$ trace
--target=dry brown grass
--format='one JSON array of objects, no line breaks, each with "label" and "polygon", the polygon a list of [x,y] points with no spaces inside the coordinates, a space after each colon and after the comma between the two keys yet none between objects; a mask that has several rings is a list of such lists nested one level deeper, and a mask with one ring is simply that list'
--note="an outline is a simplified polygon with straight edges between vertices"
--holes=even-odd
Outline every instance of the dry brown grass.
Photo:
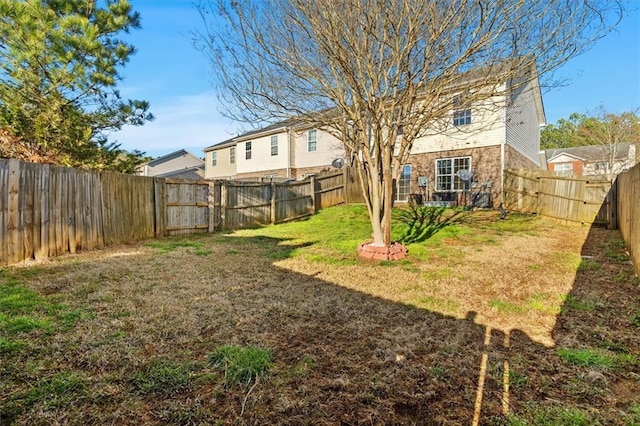
[{"label": "dry brown grass", "polygon": [[[484,214],[468,218],[477,231],[443,241],[443,245],[425,249],[423,259],[396,264],[359,262],[349,266],[313,261],[303,253],[320,247],[297,247],[259,231],[186,238],[198,247],[178,247],[164,253],[143,243],[59,258],[27,268],[9,268],[5,272],[31,290],[85,313],[73,328],[46,335],[35,333],[16,336],[28,343],[23,349],[2,355],[1,409],[4,423],[157,424],[470,424],[476,414],[481,424],[505,424],[504,404],[522,419],[547,405],[580,409],[589,420],[625,425],[635,406],[640,406],[637,362],[612,369],[573,366],[557,356],[557,347],[601,349],[607,343],[638,357],[640,346],[637,329],[631,323],[636,311],[640,315],[639,287],[629,264],[612,257],[610,240],[620,238],[613,230],[562,227],[535,219],[524,232],[499,232],[489,226],[497,216]],[[217,346],[227,344],[254,345],[273,350],[274,362],[267,381],[260,381],[249,395],[246,386],[226,386],[219,373],[208,368],[205,357]],[[145,391],[133,378],[150,371],[158,361],[181,367],[189,373],[187,383],[167,392]],[[37,384],[62,373],[72,373],[84,384],[58,395],[59,403],[50,397],[25,398]],[[573,308],[563,301],[569,295],[590,308]],[[582,252],[594,256],[592,264],[579,268]],[[176,378],[178,367],[167,379]]]}]

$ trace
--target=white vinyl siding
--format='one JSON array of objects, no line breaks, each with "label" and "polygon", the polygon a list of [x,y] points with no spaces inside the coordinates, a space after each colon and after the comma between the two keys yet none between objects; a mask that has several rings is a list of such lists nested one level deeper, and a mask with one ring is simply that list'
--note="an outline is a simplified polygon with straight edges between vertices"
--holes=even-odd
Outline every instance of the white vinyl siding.
[{"label": "white vinyl siding", "polygon": [[513,95],[511,103],[506,108],[506,143],[513,147],[517,151],[536,164],[539,164],[540,120],[536,112],[534,96],[529,84],[521,90]]}]

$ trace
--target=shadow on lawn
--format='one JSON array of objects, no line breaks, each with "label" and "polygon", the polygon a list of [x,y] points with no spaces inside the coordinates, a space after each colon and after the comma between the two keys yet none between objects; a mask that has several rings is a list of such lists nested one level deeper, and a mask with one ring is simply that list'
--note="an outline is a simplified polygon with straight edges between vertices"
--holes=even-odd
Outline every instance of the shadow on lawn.
[{"label": "shadow on lawn", "polygon": [[[188,288],[177,287],[154,288],[171,294],[177,306],[164,306],[168,318],[179,316],[178,304],[187,304],[196,321],[183,316],[178,322],[185,328],[174,336],[158,329],[155,336],[136,336],[135,328],[128,342],[139,342],[140,347],[127,348],[127,358],[110,358],[97,375],[90,370],[92,394],[107,386],[117,386],[122,392],[100,393],[101,399],[83,398],[67,408],[70,412],[50,411],[49,416],[89,421],[132,423],[144,417],[150,423],[206,423],[216,419],[239,424],[434,424],[508,424],[504,413],[510,412],[532,421],[537,414],[555,416],[555,424],[564,424],[560,407],[581,408],[589,423],[599,419],[602,423],[623,424],[619,413],[638,401],[638,381],[628,377],[625,367],[610,369],[578,366],[559,358],[557,348],[596,348],[610,352],[623,351],[638,355],[638,333],[629,333],[631,314],[640,311],[637,280],[628,278],[630,266],[613,260],[604,247],[616,232],[593,228],[582,250],[599,269],[580,267],[569,299],[587,303],[592,308],[580,310],[575,302],[566,303],[553,331],[556,348],[548,348],[534,342],[518,329],[505,333],[476,323],[474,311],[463,320],[383,299],[317,279],[323,265],[302,274],[278,267],[273,261],[289,257],[297,247],[286,245],[286,241],[265,237],[223,237],[216,242],[222,254],[238,257],[236,262],[215,262],[215,257],[194,256],[192,270],[211,277],[204,287],[192,294]],[[215,346],[228,343],[257,345],[273,350],[274,362],[268,382],[262,382],[249,394],[243,389],[222,389],[205,382],[194,382],[171,396],[134,395],[126,383],[113,383],[108,374],[113,371],[135,372],[142,364],[163,357],[187,357],[211,351]],[[57,342],[69,366],[83,373],[92,346]],[[117,332],[116,326],[98,315],[95,321],[104,335]],[[138,350],[145,356],[132,366],[130,356]],[[121,258],[94,260],[104,268]],[[145,289],[140,285],[139,293],[127,294],[129,298],[145,297]],[[102,292],[110,291],[118,283],[105,283]],[[626,281],[612,282],[613,270]],[[185,260],[177,258],[174,266],[177,270]],[[175,353],[178,340],[184,351]]]},{"label": "shadow on lawn", "polygon": [[394,210],[394,215],[397,220],[404,225],[405,229],[401,238],[400,242],[407,244],[422,242],[430,238],[443,229],[456,223],[462,222],[468,213],[461,210],[452,210],[447,207],[431,207],[410,203],[408,206]]}]

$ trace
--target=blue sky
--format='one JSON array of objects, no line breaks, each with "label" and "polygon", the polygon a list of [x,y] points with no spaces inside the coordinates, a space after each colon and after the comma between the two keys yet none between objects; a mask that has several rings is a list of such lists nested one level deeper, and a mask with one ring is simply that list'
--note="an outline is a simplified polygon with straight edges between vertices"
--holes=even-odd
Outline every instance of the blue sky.
[{"label": "blue sky", "polygon": [[[137,149],[155,157],[183,148],[198,156],[203,156],[202,149],[235,135],[241,126],[218,114],[217,101],[210,84],[210,67],[203,55],[191,46],[189,31],[200,27],[200,18],[190,0],[132,0],[133,7],[142,16],[142,29],[133,32],[125,38],[136,47],[137,52],[121,73],[124,78],[119,87],[123,97],[150,101],[155,120],[140,127],[129,126],[109,137],[116,140],[127,150]],[[636,2],[631,2],[635,7],[614,32],[598,42],[589,52],[570,61],[559,70],[559,74],[572,80],[567,86],[553,89],[542,94],[548,123],[555,123],[558,119],[567,117],[573,112],[583,113],[594,110],[602,103],[608,111],[618,112],[640,108],[640,8]]]}]

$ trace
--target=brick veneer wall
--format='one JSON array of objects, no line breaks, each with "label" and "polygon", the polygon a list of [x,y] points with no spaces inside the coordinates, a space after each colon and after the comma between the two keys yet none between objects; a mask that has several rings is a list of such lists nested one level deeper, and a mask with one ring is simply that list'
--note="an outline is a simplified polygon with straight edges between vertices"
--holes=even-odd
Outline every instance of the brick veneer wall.
[{"label": "brick veneer wall", "polygon": [[541,167],[528,158],[523,155],[511,146],[507,144],[505,147],[505,169],[541,169]]},{"label": "brick veneer wall", "polygon": [[[488,147],[458,150],[444,151],[434,153],[426,153],[410,155],[407,163],[412,165],[412,171],[411,192],[425,194],[425,189],[418,187],[418,176],[426,176],[430,179],[428,189],[429,199],[433,199],[433,194],[435,187],[435,160],[439,159],[470,156],[474,182],[480,185],[487,183],[491,183],[491,188],[482,189],[481,192],[491,192],[494,206],[498,205],[500,198],[501,184],[500,179],[501,153],[500,145]],[[472,191],[481,190],[476,187]]]}]

